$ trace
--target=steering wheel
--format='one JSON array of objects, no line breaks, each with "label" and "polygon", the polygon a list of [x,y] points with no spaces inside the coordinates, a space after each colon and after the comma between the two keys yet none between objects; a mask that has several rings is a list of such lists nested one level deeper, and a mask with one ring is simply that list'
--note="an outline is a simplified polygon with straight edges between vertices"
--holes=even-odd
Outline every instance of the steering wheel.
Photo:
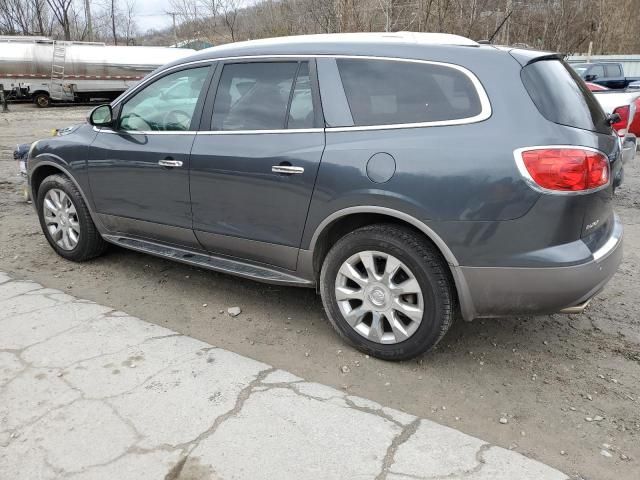
[{"label": "steering wheel", "polygon": [[147,128],[139,129],[135,129],[138,130],[145,130],[149,131],[154,130],[152,126],[144,119],[139,115],[133,112],[130,112],[126,118],[128,119],[133,118],[135,118],[139,120]]},{"label": "steering wheel", "polygon": [[[188,130],[191,122],[191,116],[185,112],[180,110],[171,110],[164,116],[163,121],[164,130]],[[177,128],[170,128],[172,127],[179,127]]]}]

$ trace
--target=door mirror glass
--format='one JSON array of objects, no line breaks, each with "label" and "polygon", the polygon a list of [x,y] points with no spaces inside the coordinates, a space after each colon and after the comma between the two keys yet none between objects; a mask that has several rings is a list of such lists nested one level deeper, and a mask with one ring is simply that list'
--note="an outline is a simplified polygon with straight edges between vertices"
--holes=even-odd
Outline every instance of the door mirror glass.
[{"label": "door mirror glass", "polygon": [[101,127],[110,126],[112,123],[112,107],[108,104],[104,104],[106,105],[101,105],[92,110],[89,116],[89,123],[94,126]]}]

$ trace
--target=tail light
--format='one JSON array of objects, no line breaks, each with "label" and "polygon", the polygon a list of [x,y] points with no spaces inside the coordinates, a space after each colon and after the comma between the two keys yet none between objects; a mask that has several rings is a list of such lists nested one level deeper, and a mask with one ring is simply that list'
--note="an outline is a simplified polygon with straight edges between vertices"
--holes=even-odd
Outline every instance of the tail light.
[{"label": "tail light", "polygon": [[581,147],[533,147],[516,150],[515,154],[516,162],[522,174],[536,186],[546,191],[555,192],[575,192],[590,191],[604,186],[609,183],[610,171],[609,159],[602,153],[598,151]]},{"label": "tail light", "polygon": [[612,127],[620,137],[624,137],[627,133],[630,117],[630,105],[624,105],[626,106],[621,106],[614,109],[613,114],[618,114],[621,119],[611,124]]}]

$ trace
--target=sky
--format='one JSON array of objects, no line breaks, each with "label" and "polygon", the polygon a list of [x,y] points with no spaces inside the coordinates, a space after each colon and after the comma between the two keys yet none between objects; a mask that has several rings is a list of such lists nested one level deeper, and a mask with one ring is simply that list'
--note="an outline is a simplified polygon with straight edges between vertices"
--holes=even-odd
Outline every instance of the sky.
[{"label": "sky", "polygon": [[170,3],[170,0],[136,0],[135,5],[135,21],[138,26],[139,30],[143,33],[150,29],[161,29],[172,25],[172,20],[171,16],[164,13],[172,10]]},{"label": "sky", "polygon": [[[160,29],[168,27],[172,25],[172,17],[165,12],[172,11],[170,0],[135,0],[135,21],[141,33],[145,33],[149,29]],[[237,4],[241,6],[254,4],[257,0],[240,0]],[[179,17],[176,21],[180,22]]]}]

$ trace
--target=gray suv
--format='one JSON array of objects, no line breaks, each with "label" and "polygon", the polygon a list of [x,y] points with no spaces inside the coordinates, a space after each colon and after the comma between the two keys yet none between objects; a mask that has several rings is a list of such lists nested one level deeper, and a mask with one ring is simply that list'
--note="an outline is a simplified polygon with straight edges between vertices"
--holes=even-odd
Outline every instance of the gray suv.
[{"label": "gray suv", "polygon": [[303,36],[238,43],[210,49],[161,67],[110,104],[94,108],[87,123],[62,130],[59,136],[34,143],[28,158],[30,186],[44,234],[57,254],[79,262],[103,254],[108,243],[202,267],[270,283],[317,288],[334,329],[356,348],[382,359],[404,360],[431,349],[444,336],[458,311],[465,320],[486,317],[580,311],[613,275],[621,259],[622,226],[612,209],[612,194],[622,178],[619,141],[610,128],[610,121],[576,73],[555,54],[482,45],[454,35],[398,33]]}]

